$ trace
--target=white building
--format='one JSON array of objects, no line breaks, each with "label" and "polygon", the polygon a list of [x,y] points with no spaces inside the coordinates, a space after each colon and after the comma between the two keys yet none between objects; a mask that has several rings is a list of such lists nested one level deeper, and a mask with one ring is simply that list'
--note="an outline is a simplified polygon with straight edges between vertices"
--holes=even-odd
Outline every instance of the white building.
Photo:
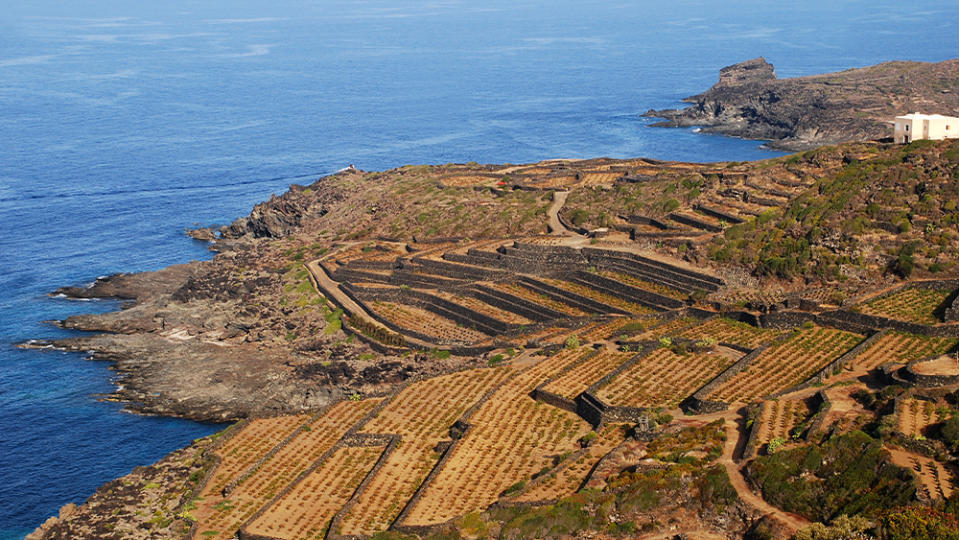
[{"label": "white building", "polygon": [[950,138],[959,138],[959,118],[945,116],[937,114],[928,115],[917,112],[895,117],[894,136],[894,141],[898,143],[908,143],[915,140],[927,139],[940,140]]}]

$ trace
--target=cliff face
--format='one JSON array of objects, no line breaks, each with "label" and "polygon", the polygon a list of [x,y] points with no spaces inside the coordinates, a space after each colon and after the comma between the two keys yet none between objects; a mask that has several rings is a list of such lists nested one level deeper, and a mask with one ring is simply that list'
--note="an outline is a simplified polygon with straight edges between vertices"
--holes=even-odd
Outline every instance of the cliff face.
[{"label": "cliff face", "polygon": [[959,59],[935,63],[907,62],[889,62],[870,67],[814,76],[783,79],[777,78],[772,65],[763,58],[757,58],[720,69],[720,81],[704,93],[684,99],[690,106],[684,109],[650,110],[644,116],[665,118],[655,126],[668,127],[702,126],[705,131],[745,138],[771,141],[768,146],[790,150],[802,150],[838,142],[878,139],[891,136],[891,123],[896,115],[917,111],[952,115],[959,114]]}]

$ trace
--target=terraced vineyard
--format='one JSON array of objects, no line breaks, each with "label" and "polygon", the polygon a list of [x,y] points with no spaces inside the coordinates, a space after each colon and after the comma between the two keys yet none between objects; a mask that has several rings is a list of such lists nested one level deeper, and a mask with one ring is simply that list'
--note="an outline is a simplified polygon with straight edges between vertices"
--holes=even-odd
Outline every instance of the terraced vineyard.
[{"label": "terraced vineyard", "polygon": [[605,172],[587,172],[582,175],[582,183],[587,186],[600,185],[609,185],[614,183],[616,179],[622,177],[623,173]]},{"label": "terraced vineyard", "polygon": [[393,322],[401,328],[418,331],[442,342],[470,344],[481,341],[490,337],[480,331],[460,326],[455,322],[418,307],[400,303],[381,301],[374,301],[369,303],[370,307],[377,315]]},{"label": "terraced vineyard", "polygon": [[760,328],[724,317],[716,317],[680,332],[677,336],[695,340],[711,339],[716,342],[729,343],[748,348],[755,348],[770,341],[782,333],[777,330]]},{"label": "terraced vineyard", "polygon": [[272,505],[245,530],[252,534],[291,540],[324,538],[333,517],[350,498],[363,479],[374,466],[384,450],[385,446],[344,447],[337,450],[325,461],[300,482],[289,492]]},{"label": "terraced vineyard", "polygon": [[529,325],[534,322],[525,317],[499,308],[475,298],[469,296],[439,291],[434,293],[437,296],[458,305],[495,319],[509,324],[522,325]]},{"label": "terraced vineyard", "polygon": [[606,340],[616,335],[620,329],[634,320],[626,317],[618,317],[606,322],[594,325],[590,327],[580,334],[584,342],[588,343],[597,341]]},{"label": "terraced vineyard", "polygon": [[942,322],[935,312],[951,293],[947,290],[909,287],[889,295],[872,300],[855,308],[865,314],[882,316],[898,320],[931,325]]},{"label": "terraced vineyard", "polygon": [[644,341],[653,340],[668,336],[672,336],[697,323],[699,320],[691,317],[679,317],[661,324],[649,327],[637,333],[632,333],[626,337],[631,341]]},{"label": "terraced vineyard", "polygon": [[227,539],[261,507],[277,495],[279,491],[308,468],[327,451],[355,424],[370,412],[382,400],[371,399],[358,402],[340,402],[295,435],[287,444],[278,447],[276,452],[266,460],[248,476],[238,478],[239,484],[226,496],[219,492],[204,488],[193,515],[198,519],[198,535],[210,539]]},{"label": "terraced vineyard", "polygon": [[881,337],[853,360],[853,367],[869,370],[874,369],[888,362],[906,363],[910,361],[946,353],[956,345],[957,340],[953,338],[931,337],[891,331]]},{"label": "terraced vineyard", "polygon": [[679,354],[667,348],[658,348],[618,375],[610,383],[597,390],[597,396],[609,405],[628,407],[651,408],[661,406],[671,408],[676,406],[684,399],[735,362],[740,355],[728,349],[702,352]]},{"label": "terraced vineyard", "polygon": [[468,370],[414,383],[401,392],[361,429],[363,433],[401,435],[401,442],[391,454],[358,499],[356,504],[342,520],[341,534],[356,535],[368,535],[388,529],[434,466],[439,456],[434,449],[439,441],[450,439],[449,431],[454,422],[486,393],[514,374],[515,370],[507,367]]},{"label": "terraced vineyard", "polygon": [[621,309],[634,314],[640,314],[653,313],[653,310],[639,304],[624,299],[618,296],[606,293],[602,291],[577,283],[562,280],[552,279],[543,279],[544,282],[557,288],[583,296],[606,305]]},{"label": "terraced vineyard", "polygon": [[239,432],[230,437],[216,453],[221,459],[220,463],[213,474],[212,479],[203,490],[203,494],[212,494],[221,492],[230,482],[235,480],[250,467],[282,441],[307,422],[309,415],[293,415],[279,417],[254,419],[241,428]]},{"label": "terraced vineyard", "polygon": [[912,398],[908,398],[900,401],[898,408],[898,431],[910,437],[926,436],[925,429],[941,420],[937,412],[934,402]]},{"label": "terraced vineyard", "polygon": [[576,441],[589,431],[589,426],[576,415],[535,401],[528,395],[540,382],[553,376],[581,358],[582,351],[565,350],[543,360],[531,368],[509,379],[471,417],[472,428],[460,439],[443,467],[424,490],[420,499],[407,516],[405,525],[426,525],[440,523],[492,504],[511,484],[528,481],[534,473],[552,463],[553,456],[577,449]]},{"label": "terraced vineyard", "polygon": [[628,426],[621,424],[608,424],[598,433],[598,437],[585,449],[575,453],[553,470],[542,477],[539,477],[511,501],[529,503],[551,501],[575,493],[586,480],[591,470],[602,458],[625,440]]},{"label": "terraced vineyard", "polygon": [[772,394],[802,383],[833,360],[845,353],[863,339],[863,336],[839,330],[814,326],[796,331],[786,340],[770,347],[764,351],[747,367],[710,393],[709,399],[730,403],[735,402],[751,402],[763,396]]},{"label": "terraced vineyard", "polygon": [[555,300],[545,295],[532,290],[516,283],[498,283],[491,285],[493,288],[513,295],[528,301],[541,305],[572,317],[582,317],[588,314],[572,306]]},{"label": "terraced vineyard", "polygon": [[598,270],[596,273],[601,276],[641,289],[656,293],[665,296],[680,300],[685,300],[688,296],[676,290],[657,283],[649,282],[625,273],[607,270]]},{"label": "terraced vineyard", "polygon": [[594,355],[589,357],[566,373],[546,385],[543,390],[569,399],[573,399],[584,391],[591,385],[616,368],[631,357],[635,356],[636,352],[625,352],[602,348]]},{"label": "terraced vineyard", "polygon": [[944,500],[949,498],[959,486],[956,481],[956,477],[940,462],[926,456],[895,448],[891,450],[892,462],[913,472],[919,481],[920,489],[930,500]]},{"label": "terraced vineyard", "polygon": [[798,426],[813,413],[804,400],[784,400],[780,399],[766,401],[762,404],[759,416],[756,420],[759,426],[756,441],[757,445],[767,444],[774,439],[781,439],[787,441],[792,440],[792,430]]}]

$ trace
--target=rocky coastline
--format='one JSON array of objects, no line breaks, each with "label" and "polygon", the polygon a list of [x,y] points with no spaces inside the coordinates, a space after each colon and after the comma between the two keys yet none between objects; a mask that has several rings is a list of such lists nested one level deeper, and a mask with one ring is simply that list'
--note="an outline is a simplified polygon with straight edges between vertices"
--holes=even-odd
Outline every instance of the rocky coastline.
[{"label": "rocky coastline", "polygon": [[798,151],[841,142],[873,140],[891,137],[891,122],[896,115],[917,111],[950,115],[959,114],[959,59],[933,63],[897,61],[821,75],[781,79],[777,77],[772,64],[761,57],[721,68],[717,84],[705,92],[683,99],[689,106],[682,109],[650,110],[644,116],[664,119],[653,125],[659,127],[699,127],[705,132],[756,140],[766,140],[771,148]]}]

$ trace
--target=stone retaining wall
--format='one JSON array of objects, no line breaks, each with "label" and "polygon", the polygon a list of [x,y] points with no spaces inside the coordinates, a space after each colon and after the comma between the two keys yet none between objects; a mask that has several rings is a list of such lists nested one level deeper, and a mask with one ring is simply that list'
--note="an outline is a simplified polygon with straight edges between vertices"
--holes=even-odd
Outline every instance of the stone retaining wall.
[{"label": "stone retaining wall", "polygon": [[414,257],[407,263],[400,267],[407,267],[414,271],[421,269],[425,270],[425,273],[453,278],[454,279],[470,281],[492,281],[504,279],[510,275],[507,272],[486,267],[469,266],[462,264],[446,260],[439,260]]},{"label": "stone retaining wall", "polygon": [[684,214],[671,213],[667,217],[676,222],[709,232],[717,233],[722,232],[723,228],[720,226],[709,223]]},{"label": "stone retaining wall", "polygon": [[738,216],[731,214],[727,212],[700,204],[693,205],[693,209],[707,215],[727,222],[733,224],[743,223],[745,221]]},{"label": "stone retaining wall", "polygon": [[683,282],[689,282],[689,286],[709,291],[715,291],[726,283],[721,279],[701,272],[691,270],[629,252],[583,247],[582,251],[591,264],[601,259],[610,260],[619,260],[627,263],[635,267],[640,267],[657,274],[665,275],[676,281]]},{"label": "stone retaining wall", "polygon": [[532,320],[540,322],[567,318],[565,314],[516,296],[482,285],[476,285],[473,289],[473,296],[496,307],[519,314]]},{"label": "stone retaining wall", "polygon": [[556,301],[575,307],[588,313],[617,314],[628,315],[629,312],[597,301],[579,294],[569,291],[564,290],[546,283],[525,276],[520,278],[520,282],[526,286]]},{"label": "stone retaining wall", "polygon": [[573,277],[573,281],[631,301],[658,311],[663,311],[685,307],[685,303],[679,300],[625,284],[615,280],[591,272],[578,272]]},{"label": "stone retaining wall", "polygon": [[822,434],[824,428],[825,422],[832,407],[832,403],[825,390],[821,390],[815,395],[819,403],[817,412],[815,413],[804,438],[806,441],[813,442]]},{"label": "stone retaining wall", "polygon": [[680,405],[684,410],[691,411],[701,414],[724,411],[729,407],[729,403],[708,400],[706,396],[749,366],[761,353],[768,349],[770,345],[762,345],[745,356],[708,382]]},{"label": "stone retaining wall", "polygon": [[665,231],[676,228],[660,220],[654,218],[641,215],[634,215],[619,216],[630,224],[651,226]]},{"label": "stone retaining wall", "polygon": [[908,363],[901,372],[904,379],[919,387],[932,388],[952,385],[959,383],[959,375],[938,375],[918,373],[914,368],[915,365],[935,359],[942,355],[936,355],[936,356],[915,360]]}]

